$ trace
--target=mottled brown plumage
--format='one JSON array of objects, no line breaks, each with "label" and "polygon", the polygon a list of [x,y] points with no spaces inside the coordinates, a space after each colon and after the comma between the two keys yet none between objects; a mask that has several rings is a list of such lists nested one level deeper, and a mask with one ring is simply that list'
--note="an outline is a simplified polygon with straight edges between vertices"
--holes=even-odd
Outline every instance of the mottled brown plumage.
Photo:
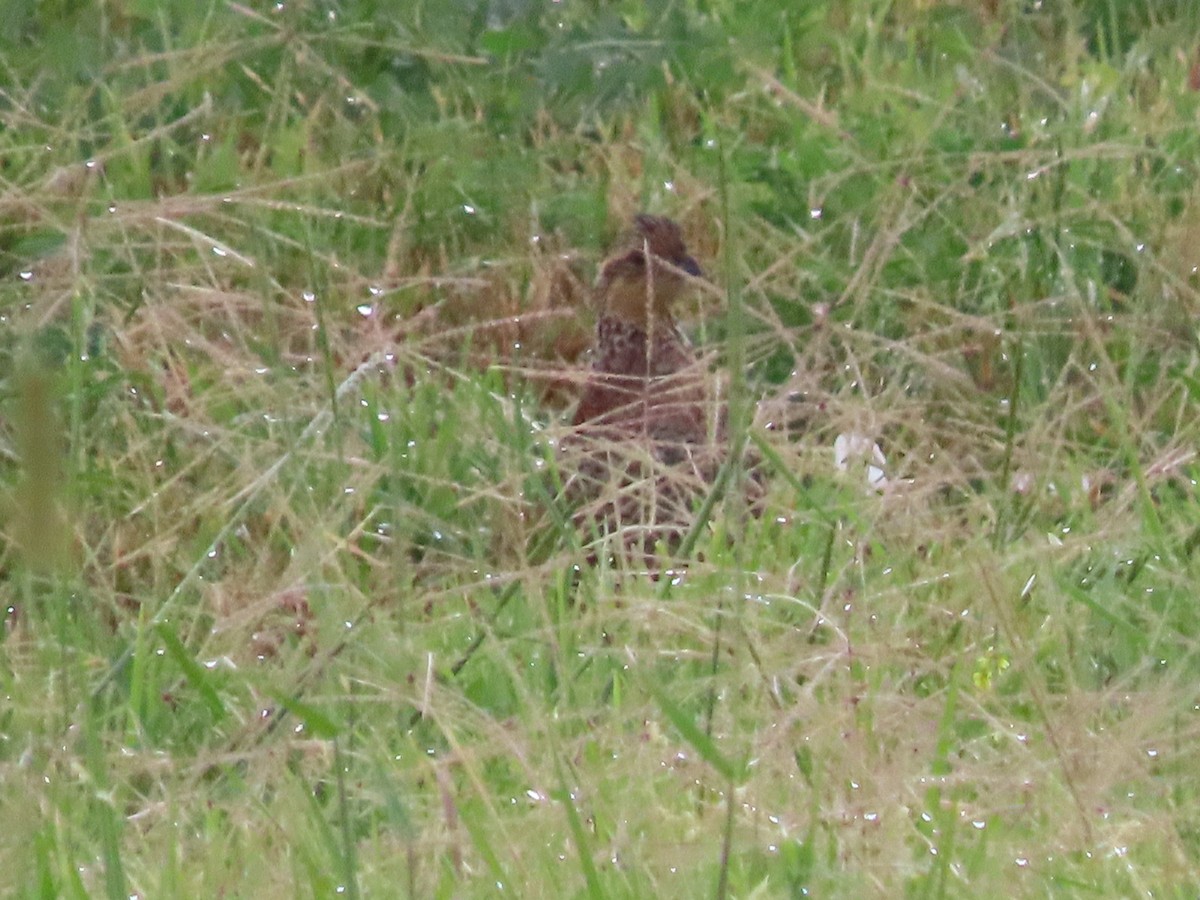
[{"label": "mottled brown plumage", "polygon": [[618,537],[625,551],[635,551],[648,562],[658,546],[675,547],[694,521],[694,510],[714,479],[722,458],[720,447],[723,415],[713,396],[715,381],[675,326],[673,306],[701,270],[687,251],[679,226],[667,218],[639,215],[633,233],[603,265],[596,286],[599,315],[591,370],[573,420],[576,432],[564,445],[563,468],[568,473],[567,494],[578,508],[574,522],[587,533]]},{"label": "mottled brown plumage", "polygon": [[602,268],[596,289],[601,309],[597,327],[592,370],[574,417],[574,425],[607,426],[642,436],[668,438],[683,441],[702,439],[705,428],[704,397],[696,357],[676,326],[671,307],[687,286],[688,278],[700,276],[700,267],[688,253],[678,226],[667,218],[641,215],[635,219],[636,229],[630,239]]}]

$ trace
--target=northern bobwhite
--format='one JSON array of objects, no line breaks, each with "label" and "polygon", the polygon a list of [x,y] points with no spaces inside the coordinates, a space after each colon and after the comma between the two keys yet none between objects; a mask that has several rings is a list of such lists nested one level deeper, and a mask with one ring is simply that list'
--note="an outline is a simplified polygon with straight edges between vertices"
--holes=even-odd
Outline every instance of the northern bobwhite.
[{"label": "northern bobwhite", "polygon": [[633,234],[603,266],[596,287],[600,311],[591,373],[574,417],[574,425],[606,426],[648,437],[692,441],[702,438],[705,424],[702,386],[697,383],[696,356],[676,327],[671,307],[687,286],[688,278],[701,276],[700,267],[688,253],[678,225],[669,219],[639,214]]},{"label": "northern bobwhite", "polygon": [[715,398],[715,381],[677,328],[671,308],[702,270],[688,253],[678,224],[666,218],[639,214],[632,234],[603,265],[595,287],[600,314],[596,332],[592,366],[574,417],[575,432],[563,445],[562,469],[567,473],[566,495],[576,506],[575,525],[604,539],[615,537],[626,551],[635,550],[649,561],[660,545],[673,549],[691,527],[698,502],[714,479],[722,461],[723,411]]}]

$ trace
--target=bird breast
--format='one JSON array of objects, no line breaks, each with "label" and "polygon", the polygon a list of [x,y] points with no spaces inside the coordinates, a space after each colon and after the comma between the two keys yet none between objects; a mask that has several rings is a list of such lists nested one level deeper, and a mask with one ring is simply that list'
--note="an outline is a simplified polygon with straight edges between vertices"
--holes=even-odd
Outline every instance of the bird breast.
[{"label": "bird breast", "polygon": [[660,333],[649,336],[641,328],[615,318],[603,317],[599,323],[596,353],[590,377],[574,419],[576,425],[591,423],[630,428],[639,433],[689,442],[703,440],[705,429],[703,378],[692,353],[674,327],[665,322]]}]

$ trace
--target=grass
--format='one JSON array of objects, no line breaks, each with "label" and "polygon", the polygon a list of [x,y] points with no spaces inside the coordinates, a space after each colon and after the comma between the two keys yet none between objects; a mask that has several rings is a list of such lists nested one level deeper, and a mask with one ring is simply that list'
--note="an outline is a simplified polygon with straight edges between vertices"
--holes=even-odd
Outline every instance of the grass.
[{"label": "grass", "polygon": [[[1197,740],[1197,312],[1200,306],[1196,11],[1190,3],[729,2],[308,4],[38,3],[15,3],[0,30],[0,582],[6,613],[0,669],[0,867],[6,896],[80,896],[1194,896],[1200,840]],[[594,565],[554,499],[554,450],[589,332],[587,286],[612,236],[642,209],[677,217],[719,290],[698,298],[687,326],[733,376],[735,417],[767,470],[766,514],[747,519],[733,489],[707,508],[683,577],[653,581],[617,562]],[[860,450],[835,466],[834,445]]]}]

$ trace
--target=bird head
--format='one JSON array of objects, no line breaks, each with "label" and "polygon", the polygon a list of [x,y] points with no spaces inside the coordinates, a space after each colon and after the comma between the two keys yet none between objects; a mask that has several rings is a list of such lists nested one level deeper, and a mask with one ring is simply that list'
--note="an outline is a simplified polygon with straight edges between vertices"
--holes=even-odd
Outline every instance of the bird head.
[{"label": "bird head", "polygon": [[651,320],[671,324],[671,306],[685,288],[690,278],[701,277],[702,273],[695,259],[688,254],[679,226],[673,221],[664,217],[641,214],[636,217],[634,231],[620,244],[620,248],[603,266],[596,286],[604,314],[617,317],[648,330]]}]

